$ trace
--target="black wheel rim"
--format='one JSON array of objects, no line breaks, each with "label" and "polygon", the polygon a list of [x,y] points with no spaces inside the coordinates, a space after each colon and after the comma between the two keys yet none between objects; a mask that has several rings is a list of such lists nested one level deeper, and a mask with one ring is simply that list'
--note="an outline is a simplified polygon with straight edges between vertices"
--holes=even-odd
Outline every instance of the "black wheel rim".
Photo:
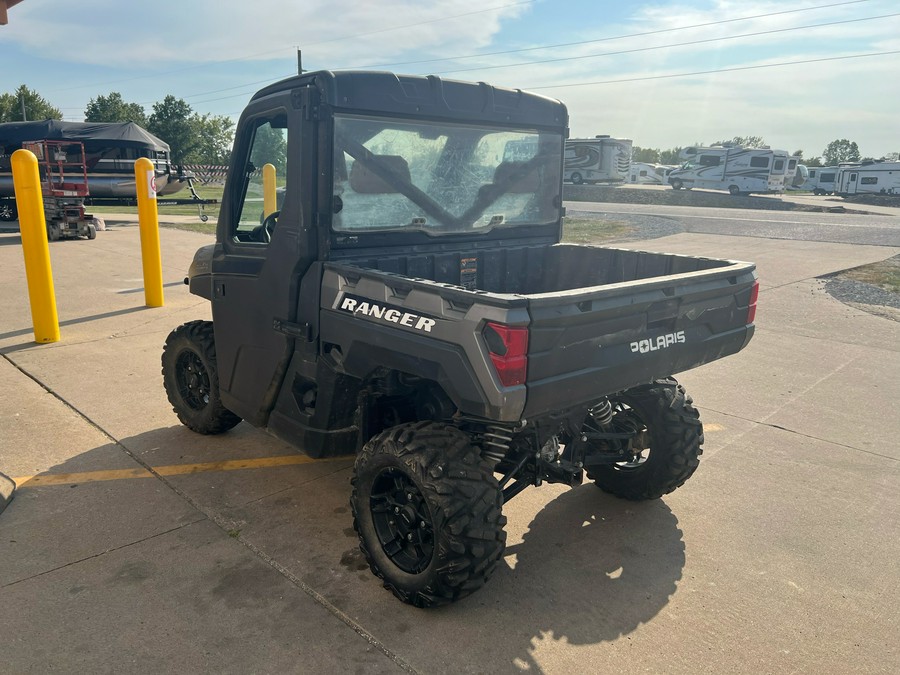
[{"label": "black wheel rim", "polygon": [[430,565],[434,551],[434,532],[430,511],[422,493],[408,475],[396,468],[388,468],[379,473],[373,482],[370,498],[370,507],[375,531],[384,552],[397,567],[410,574],[420,574]]},{"label": "black wheel rim", "polygon": [[208,373],[203,363],[198,355],[191,351],[184,351],[179,354],[176,364],[175,372],[179,394],[186,405],[195,410],[202,410],[210,401],[210,385]]}]

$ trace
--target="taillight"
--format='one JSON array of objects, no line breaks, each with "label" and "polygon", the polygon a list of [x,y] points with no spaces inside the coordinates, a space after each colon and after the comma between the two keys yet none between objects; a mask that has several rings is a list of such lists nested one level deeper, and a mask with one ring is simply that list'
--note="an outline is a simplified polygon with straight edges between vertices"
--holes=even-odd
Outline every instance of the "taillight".
[{"label": "taillight", "polygon": [[757,303],[759,292],[759,282],[758,280],[754,282],[750,295],[748,312],[747,323],[754,323],[757,307]]},{"label": "taillight", "polygon": [[528,334],[528,327],[513,327],[488,321],[484,329],[483,335],[492,362],[502,384],[507,387],[524,384],[526,380],[527,366]]}]

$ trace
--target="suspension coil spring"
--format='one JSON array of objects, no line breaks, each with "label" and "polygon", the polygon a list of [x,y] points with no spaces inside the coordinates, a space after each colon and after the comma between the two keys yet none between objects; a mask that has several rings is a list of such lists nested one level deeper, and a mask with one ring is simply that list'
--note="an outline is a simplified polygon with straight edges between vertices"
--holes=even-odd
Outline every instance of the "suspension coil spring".
[{"label": "suspension coil spring", "polygon": [[609,400],[605,398],[595,405],[589,408],[588,412],[592,418],[600,427],[604,427],[612,421],[613,417],[613,411],[612,406]]},{"label": "suspension coil spring", "polygon": [[508,454],[513,437],[512,433],[508,428],[500,426],[488,426],[482,434],[483,441],[482,456],[487,460],[496,464],[503,460]]}]

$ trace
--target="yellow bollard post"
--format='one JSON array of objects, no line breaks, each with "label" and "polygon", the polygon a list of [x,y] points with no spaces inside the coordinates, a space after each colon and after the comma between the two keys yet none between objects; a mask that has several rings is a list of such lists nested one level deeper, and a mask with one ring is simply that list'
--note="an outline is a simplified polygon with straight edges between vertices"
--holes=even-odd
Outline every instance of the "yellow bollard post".
[{"label": "yellow bollard post", "polygon": [[154,164],[147,158],[141,157],[134,164],[137,197],[145,297],[145,304],[149,307],[160,307],[164,306],[161,257]]},{"label": "yellow bollard post", "polygon": [[264,203],[264,219],[277,210],[276,191],[276,170],[273,164],[267,163],[262,167]]},{"label": "yellow bollard post", "polygon": [[34,153],[21,149],[14,151],[11,160],[15,195],[20,228],[35,341],[40,344],[60,341],[60,334],[50,258],[38,163]]}]

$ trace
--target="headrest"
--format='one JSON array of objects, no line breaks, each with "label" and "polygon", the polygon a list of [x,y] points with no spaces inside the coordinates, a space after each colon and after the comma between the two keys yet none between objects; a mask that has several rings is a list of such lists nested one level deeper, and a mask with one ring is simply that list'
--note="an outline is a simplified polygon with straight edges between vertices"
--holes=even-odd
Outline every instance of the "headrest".
[{"label": "headrest", "polygon": [[[351,189],[356,193],[365,194],[389,194],[398,191],[357,159],[352,165],[349,180]],[[410,182],[410,173],[408,163],[402,156],[374,155],[375,160],[403,182]]]}]

